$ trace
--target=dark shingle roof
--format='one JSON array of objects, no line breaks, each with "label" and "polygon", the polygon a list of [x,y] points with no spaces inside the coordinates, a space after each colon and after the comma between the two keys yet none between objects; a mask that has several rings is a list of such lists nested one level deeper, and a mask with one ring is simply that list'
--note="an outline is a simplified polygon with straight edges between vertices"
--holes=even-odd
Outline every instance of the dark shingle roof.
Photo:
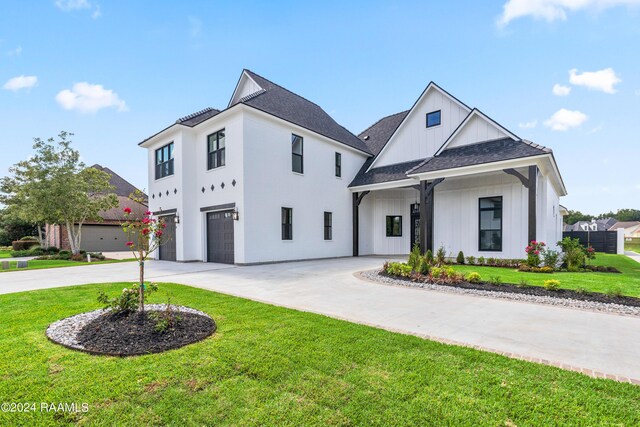
[{"label": "dark shingle roof", "polygon": [[216,115],[220,113],[220,110],[208,107],[202,110],[176,120],[176,123],[184,125],[191,127],[195,126]]},{"label": "dark shingle roof", "polygon": [[353,187],[407,179],[407,172],[424,161],[424,159],[415,160],[411,161],[378,167],[372,169],[368,172],[364,173],[370,165],[372,159],[369,159],[363,166],[352,182],[350,183],[349,187]]},{"label": "dark shingle roof", "polygon": [[111,191],[118,196],[122,196],[127,197],[132,193],[136,192],[137,188],[132,184],[127,181],[123,178],[108,168],[103,166],[96,164],[91,167],[104,172],[110,175],[110,185],[115,188]]},{"label": "dark shingle roof", "polygon": [[481,164],[527,157],[551,153],[550,149],[538,145],[524,140],[514,140],[510,138],[495,140],[456,147],[445,150],[437,156],[427,159],[414,169],[410,171],[410,174],[415,174]]},{"label": "dark shingle roof", "polygon": [[264,90],[241,99],[236,102],[245,104],[295,124],[369,154],[371,154],[369,147],[357,137],[339,124],[320,107],[314,103],[254,73],[248,70],[243,70]]},{"label": "dark shingle roof", "polygon": [[374,155],[378,154],[407,115],[410,110],[407,110],[402,112],[387,116],[381,119],[375,123],[358,135],[359,138],[364,141]]}]

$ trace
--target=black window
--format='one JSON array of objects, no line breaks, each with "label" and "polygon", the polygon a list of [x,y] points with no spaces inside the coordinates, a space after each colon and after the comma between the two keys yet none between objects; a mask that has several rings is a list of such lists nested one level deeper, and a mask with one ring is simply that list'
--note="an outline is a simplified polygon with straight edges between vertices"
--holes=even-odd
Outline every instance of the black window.
[{"label": "black window", "polygon": [[172,142],[155,151],[155,179],[159,179],[164,177],[169,176],[174,174],[174,164],[173,153],[174,143]]},{"label": "black window", "polygon": [[427,128],[437,126],[441,124],[441,112],[442,111],[438,110],[426,114],[426,126]]},{"label": "black window", "polygon": [[337,177],[341,177],[341,153],[336,152],[335,155],[335,176]]},{"label": "black window", "polygon": [[324,240],[332,240],[332,212],[324,212]]},{"label": "black window", "polygon": [[303,138],[297,135],[292,134],[291,138],[292,150],[292,172],[303,173]]},{"label": "black window", "polygon": [[386,216],[386,237],[402,237],[402,216]]},{"label": "black window", "polygon": [[225,130],[223,129],[219,131],[212,134],[207,137],[208,147],[208,170],[223,166],[225,165]]},{"label": "black window", "polygon": [[479,198],[479,251],[502,251],[502,196],[495,197]]},{"label": "black window", "polygon": [[284,208],[284,206],[281,210],[282,222],[282,240],[292,240],[292,208]]}]

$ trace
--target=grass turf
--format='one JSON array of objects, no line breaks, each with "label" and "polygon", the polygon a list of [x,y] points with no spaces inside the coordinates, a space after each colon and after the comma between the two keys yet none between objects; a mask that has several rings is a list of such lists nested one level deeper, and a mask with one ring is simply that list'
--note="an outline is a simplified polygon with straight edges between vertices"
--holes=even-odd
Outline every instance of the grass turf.
[{"label": "grass turf", "polygon": [[9,251],[0,251],[0,259],[3,258],[7,258],[11,257],[11,252]]},{"label": "grass turf", "polygon": [[625,242],[625,250],[630,251],[636,252],[636,253],[640,254],[640,241],[636,241],[632,242]]},{"label": "grass turf", "polygon": [[482,280],[488,280],[493,277],[499,277],[503,283],[519,284],[523,280],[527,281],[529,285],[542,286],[545,280],[553,279],[560,280],[561,288],[574,289],[582,288],[589,291],[605,293],[618,287],[624,295],[640,297],[640,263],[633,260],[623,255],[619,255],[598,253],[591,264],[598,265],[604,265],[616,267],[623,274],[589,272],[585,273],[557,272],[550,274],[521,272],[515,269],[493,267],[462,265],[454,265],[454,270],[466,273],[476,272],[481,275]]},{"label": "grass turf", "polygon": [[[53,268],[66,267],[86,266],[90,264],[83,262],[64,260],[31,260],[27,262],[27,268],[17,269],[17,261],[9,261],[10,269],[8,270],[0,270],[0,273],[5,272],[18,271]],[[123,262],[132,261],[129,259],[124,260],[114,260],[92,261],[91,264],[101,264]]]},{"label": "grass turf", "polygon": [[159,293],[152,295],[151,302],[164,301],[169,292],[173,303],[193,306],[214,316],[219,328],[214,336],[199,343],[165,353],[129,358],[93,356],[63,348],[48,341],[43,333],[49,323],[64,317],[98,308],[95,298],[100,289],[117,294],[126,283],[52,289],[0,296],[0,353],[0,400],[6,402],[76,402],[90,405],[87,413],[0,413],[0,425],[214,425],[218,426],[299,425],[454,425],[458,426],[535,425],[638,425],[640,421],[640,387],[616,382],[461,347],[446,345],[400,334],[179,285],[161,284]]}]

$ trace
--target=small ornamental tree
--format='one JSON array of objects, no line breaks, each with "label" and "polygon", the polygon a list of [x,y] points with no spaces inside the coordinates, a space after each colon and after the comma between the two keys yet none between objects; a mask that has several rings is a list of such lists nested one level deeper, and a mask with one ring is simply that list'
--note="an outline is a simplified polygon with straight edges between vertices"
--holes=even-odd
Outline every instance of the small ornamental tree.
[{"label": "small ornamental tree", "polygon": [[541,260],[540,256],[543,251],[545,246],[546,246],[544,242],[539,242],[534,240],[524,249],[527,254],[527,265],[531,267],[539,267]]},{"label": "small ornamental tree", "polygon": [[140,311],[144,311],[145,288],[144,281],[144,264],[149,255],[155,251],[168,240],[164,232],[166,225],[162,219],[153,218],[151,211],[146,211],[144,215],[140,218],[133,218],[131,208],[125,206],[124,213],[127,220],[121,224],[123,231],[128,235],[128,241],[126,245],[132,252],[139,264],[139,300],[138,307]]}]

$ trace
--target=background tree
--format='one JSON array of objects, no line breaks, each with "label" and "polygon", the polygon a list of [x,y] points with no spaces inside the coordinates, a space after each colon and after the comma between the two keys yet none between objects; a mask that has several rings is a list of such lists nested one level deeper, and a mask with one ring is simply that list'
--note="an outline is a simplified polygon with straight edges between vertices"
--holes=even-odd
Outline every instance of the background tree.
[{"label": "background tree", "polygon": [[8,208],[5,208],[0,210],[0,246],[10,246],[12,242],[26,236],[36,236],[38,233],[35,223],[25,222],[11,212]]},{"label": "background tree", "polygon": [[594,217],[583,213],[579,211],[569,210],[569,214],[564,217],[564,222],[567,224],[572,225],[580,221],[590,221]]},{"label": "background tree", "polygon": [[78,254],[80,250],[83,223],[90,220],[100,221],[99,212],[117,206],[117,197],[109,191],[114,188],[109,184],[109,174],[94,168],[88,168],[80,160],[79,152],[71,147],[72,141],[68,138],[74,134],[62,131],[58,136],[58,140],[51,138],[45,141],[35,137],[33,146],[34,154],[28,159],[20,162],[8,169],[11,175],[0,180],[0,201],[10,208],[20,219],[38,224],[38,236],[42,245],[46,246],[47,239],[41,231],[44,224],[57,224],[66,226],[70,246],[73,253]]}]

